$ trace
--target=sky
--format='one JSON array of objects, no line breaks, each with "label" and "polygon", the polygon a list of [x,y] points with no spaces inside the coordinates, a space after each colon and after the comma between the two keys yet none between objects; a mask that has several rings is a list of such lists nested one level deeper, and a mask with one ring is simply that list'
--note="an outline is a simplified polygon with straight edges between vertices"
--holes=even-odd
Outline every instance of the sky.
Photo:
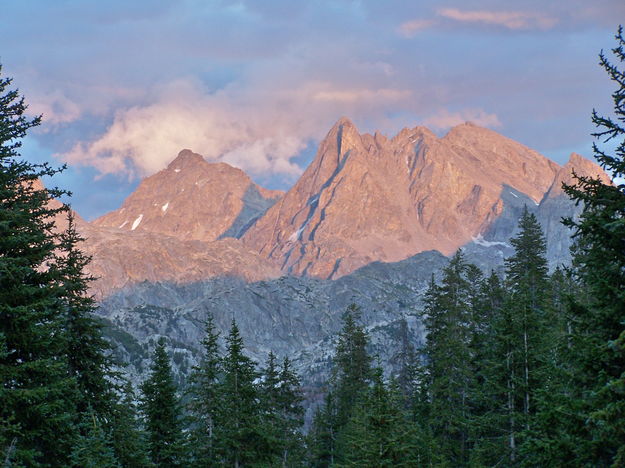
[{"label": "sky", "polygon": [[313,158],[318,143],[341,116],[348,116],[362,132],[380,131],[391,136],[403,128],[424,125],[441,135],[466,120],[490,128],[533,148],[562,165],[573,151],[591,158],[591,109],[609,114],[614,87],[597,63],[599,50],[612,48],[619,21],[625,23],[625,2],[618,0],[491,1],[487,0],[414,1],[384,0],[241,0],[109,0],[105,2],[68,0],[26,0],[4,3],[0,23],[3,42],[0,52],[3,76],[10,76],[25,98],[31,115],[43,114],[43,123],[26,137],[21,154],[30,161],[69,165],[52,183],[73,192],[72,205],[84,218],[91,219],[117,208],[140,180],[162,169],[185,147],[201,154],[209,161],[225,161],[246,171],[255,181],[269,188],[289,189]]}]

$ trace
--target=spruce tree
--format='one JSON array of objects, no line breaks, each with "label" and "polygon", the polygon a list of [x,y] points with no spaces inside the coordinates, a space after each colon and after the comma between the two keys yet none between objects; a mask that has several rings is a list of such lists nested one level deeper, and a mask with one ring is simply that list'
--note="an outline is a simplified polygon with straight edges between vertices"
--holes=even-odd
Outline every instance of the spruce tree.
[{"label": "spruce tree", "polygon": [[[607,184],[598,177],[576,176],[576,184],[563,188],[575,203],[584,205],[580,220],[568,219],[566,223],[574,229],[576,242],[574,264],[578,279],[587,292],[588,301],[577,301],[573,308],[575,321],[573,342],[578,356],[577,386],[580,390],[577,400],[584,415],[584,426],[568,432],[568,436],[576,438],[580,447],[580,457],[597,466],[621,466],[625,465],[625,372],[625,184]],[[625,177],[625,39],[621,25],[616,35],[616,45],[612,50],[616,62],[612,63],[609,57],[601,51],[600,64],[617,87],[613,94],[613,116],[603,116],[593,109],[592,120],[598,130],[592,135],[601,141],[614,143],[613,150],[601,149],[597,143],[593,144],[594,154],[599,164],[615,178]]]},{"label": "spruce tree", "polygon": [[301,465],[303,460],[303,437],[301,431],[304,421],[304,409],[302,405],[303,399],[301,384],[299,377],[293,369],[291,362],[288,357],[285,357],[280,370],[278,383],[279,387],[277,403],[282,453],[281,454],[281,467],[289,467]]},{"label": "spruce tree", "polygon": [[131,383],[129,381],[124,385],[121,399],[114,405],[110,421],[112,445],[116,458],[121,466],[125,468],[146,468],[150,466],[146,446],[146,436],[139,424],[135,399],[135,395]]},{"label": "spruce tree", "polygon": [[111,345],[102,337],[101,325],[94,316],[96,304],[88,289],[93,278],[85,273],[85,268],[92,259],[79,250],[79,243],[84,240],[77,232],[73,213],[68,211],[68,228],[60,234],[60,247],[62,255],[57,256],[54,267],[58,272],[60,279],[59,283],[63,306],[63,331],[65,343],[66,357],[70,375],[75,379],[78,389],[77,408],[80,413],[85,412],[89,408],[101,417],[109,418],[114,403],[112,363],[108,354]]},{"label": "spruce tree", "polygon": [[339,433],[347,423],[351,415],[353,407],[368,386],[371,378],[371,358],[367,352],[368,335],[362,325],[358,323],[360,316],[360,309],[352,303],[342,316],[343,326],[339,333],[334,360],[334,392],[337,408],[336,429]]},{"label": "spruce tree", "polygon": [[199,364],[194,368],[189,379],[190,385],[188,390],[191,437],[191,443],[194,466],[203,467],[217,466],[216,423],[220,399],[219,389],[222,367],[218,344],[219,334],[216,330],[213,317],[209,313],[205,327],[205,335],[202,341],[203,354]]},{"label": "spruce tree", "polygon": [[401,393],[396,382],[392,382],[387,388],[383,381],[381,368],[373,370],[373,386],[366,391],[362,401],[362,405],[355,409],[345,430],[345,440],[343,460],[338,466],[349,466],[360,467],[364,466],[387,467],[410,467],[419,466],[423,457],[417,444],[416,428],[412,425],[403,408]]},{"label": "spruce tree", "polygon": [[336,399],[331,389],[325,396],[323,404],[317,407],[313,419],[312,426],[307,438],[307,443],[309,455],[309,466],[316,468],[324,468],[333,466],[337,457],[337,416]]},{"label": "spruce tree", "polygon": [[165,348],[165,338],[160,338],[155,349],[150,374],[141,386],[141,403],[140,407],[144,417],[146,430],[148,438],[148,450],[152,463],[157,467],[169,468],[186,466],[184,441],[181,422],[180,406],[176,391],[176,387],[173,380],[170,361]]},{"label": "spruce tree", "polygon": [[473,302],[474,290],[480,285],[472,283],[476,271],[464,259],[462,252],[458,251],[444,270],[440,287],[432,283],[426,294],[424,317],[427,335],[424,351],[427,357],[426,374],[427,393],[429,400],[430,426],[442,456],[452,465],[459,466],[466,464],[470,451],[469,435],[473,402],[474,376],[472,364]]},{"label": "spruce tree", "polygon": [[71,461],[72,467],[81,468],[119,468],[120,466],[115,456],[112,442],[110,436],[103,427],[100,421],[98,421],[93,411],[88,410],[84,412],[85,417],[81,422],[81,434],[72,449]]},{"label": "spruce tree", "polygon": [[54,229],[54,219],[66,209],[50,202],[65,193],[55,189],[44,190],[37,180],[41,177],[54,175],[57,171],[46,165],[34,165],[20,159],[19,151],[21,140],[29,129],[40,124],[40,118],[30,119],[25,117],[26,105],[17,90],[11,90],[11,78],[2,78],[0,69],[0,335],[3,339],[3,351],[0,356],[0,439],[5,445],[0,448],[0,453],[9,454],[14,465],[41,466],[56,466],[70,464],[68,459],[75,436],[74,423],[77,419],[75,404],[76,390],[75,382],[68,374],[66,356],[64,352],[62,295],[59,289],[59,272],[52,266],[59,241]]},{"label": "spruce tree", "polygon": [[222,361],[223,371],[223,379],[219,389],[220,401],[218,420],[218,433],[221,463],[237,467],[258,463],[266,463],[271,460],[272,454],[269,450],[266,438],[262,431],[262,424],[258,391],[255,382],[258,376],[253,363],[244,353],[244,345],[234,318],[226,343],[226,353]]}]

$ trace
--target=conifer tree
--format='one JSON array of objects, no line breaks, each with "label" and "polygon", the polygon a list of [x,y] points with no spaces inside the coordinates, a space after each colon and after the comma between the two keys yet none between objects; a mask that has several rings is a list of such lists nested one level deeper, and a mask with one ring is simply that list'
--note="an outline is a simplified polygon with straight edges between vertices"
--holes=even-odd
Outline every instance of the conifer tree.
[{"label": "conifer tree", "polygon": [[[579,281],[587,291],[587,301],[577,301],[573,308],[575,321],[573,342],[578,356],[577,385],[581,391],[577,399],[586,424],[568,432],[569,437],[575,437],[580,448],[580,457],[597,466],[625,466],[625,397],[625,281],[625,184],[614,185],[604,182],[598,177],[576,176],[576,184],[564,187],[567,194],[577,203],[584,206],[579,220],[567,219],[567,224],[573,228],[577,245],[574,260]],[[613,116],[603,116],[593,109],[592,120],[598,130],[592,136],[605,142],[614,141],[613,150],[603,149],[597,144],[593,145],[595,158],[603,168],[616,178],[625,177],[625,66],[625,39],[621,25],[616,35],[616,45],[612,50],[616,62],[612,63],[609,57],[601,51],[600,64],[617,87],[613,94]]]},{"label": "conifer tree", "polygon": [[337,420],[336,398],[330,389],[325,396],[323,405],[317,407],[314,415],[311,429],[308,435],[308,441],[309,463],[312,468],[324,468],[333,466],[337,457]]},{"label": "conifer tree", "polygon": [[410,422],[403,410],[402,399],[397,382],[392,382],[387,388],[382,379],[382,370],[378,368],[373,371],[373,386],[366,391],[362,401],[362,405],[355,409],[345,430],[345,443],[343,461],[339,466],[409,467],[419,466],[422,456],[417,445],[416,429]]},{"label": "conifer tree", "polygon": [[279,372],[276,361],[276,357],[272,351],[270,351],[265,367],[262,371],[259,395],[260,399],[262,426],[262,432],[264,433],[269,451],[269,456],[276,464],[280,457],[284,443],[282,438],[281,419],[279,404],[280,383]]},{"label": "conifer tree", "polygon": [[77,408],[82,414],[89,408],[101,417],[109,417],[114,402],[112,365],[109,355],[110,345],[103,338],[100,324],[96,320],[93,314],[96,307],[95,301],[88,291],[89,285],[94,278],[86,274],[84,269],[92,259],[80,251],[78,245],[83,240],[76,230],[74,215],[70,210],[67,215],[68,219],[67,229],[60,234],[60,248],[63,254],[56,257],[55,266],[60,277],[60,290],[63,306],[63,329],[69,374],[75,379],[78,389]]},{"label": "conifer tree", "polygon": [[358,323],[360,316],[360,309],[353,303],[347,309],[342,318],[343,326],[339,333],[334,361],[335,365],[334,374],[336,406],[337,407],[336,428],[337,433],[346,425],[350,417],[354,405],[368,386],[371,378],[371,358],[367,352],[368,336],[363,326]]},{"label": "conifer tree", "polygon": [[135,401],[135,395],[131,383],[127,382],[123,389],[122,398],[114,405],[110,422],[112,444],[115,456],[121,466],[125,468],[146,468],[150,466],[146,449],[146,435],[140,427],[137,415],[137,411]]},{"label": "conifer tree", "polygon": [[508,454],[506,447],[508,443],[509,416],[507,395],[508,391],[507,382],[510,346],[508,340],[503,340],[499,335],[510,323],[509,311],[504,306],[507,297],[507,293],[498,275],[491,271],[491,275],[482,282],[480,303],[476,311],[474,322],[478,332],[474,332],[472,345],[474,356],[474,383],[476,387],[473,393],[473,419],[471,425],[471,437],[474,441],[470,457],[470,466],[494,466],[506,459]]},{"label": "conifer tree", "polygon": [[427,357],[426,376],[431,418],[430,423],[435,439],[443,456],[453,465],[460,466],[467,462],[470,453],[469,438],[474,381],[472,363],[473,303],[474,289],[480,287],[470,281],[475,273],[474,269],[465,262],[462,252],[458,251],[443,272],[441,286],[431,284],[426,296],[424,315],[427,337],[424,351]]},{"label": "conifer tree", "polygon": [[300,380],[293,368],[291,362],[288,357],[285,357],[282,364],[280,371],[278,384],[279,388],[277,403],[279,419],[280,436],[282,443],[281,463],[282,467],[290,467],[300,465],[303,459],[303,438],[300,431],[304,422],[304,409],[302,405],[303,398]]},{"label": "conifer tree", "polygon": [[226,353],[223,359],[223,379],[219,389],[220,395],[220,403],[218,423],[220,455],[223,463],[231,466],[238,467],[256,463],[265,463],[271,460],[271,454],[268,448],[266,438],[262,431],[258,390],[255,383],[257,375],[253,362],[244,353],[244,345],[234,318],[226,343]]},{"label": "conifer tree", "polygon": [[218,409],[220,405],[220,399],[219,388],[222,369],[221,357],[219,353],[218,342],[219,334],[216,330],[213,317],[209,313],[205,327],[205,335],[202,341],[203,355],[198,366],[194,368],[189,380],[190,384],[188,391],[191,433],[191,444],[193,455],[193,465],[200,467],[216,466],[217,461],[216,432],[216,424]]},{"label": "conifer tree", "polygon": [[180,406],[176,393],[176,387],[173,380],[170,362],[165,349],[165,338],[160,338],[155,349],[150,375],[141,386],[141,408],[145,421],[145,426],[148,438],[148,449],[151,460],[156,467],[186,467],[184,440],[182,432]]},{"label": "conifer tree", "polygon": [[399,371],[397,377],[397,383],[403,396],[405,409],[413,409],[417,396],[420,381],[419,376],[419,361],[417,353],[410,336],[407,322],[404,317],[400,322],[400,329],[401,349],[398,356],[399,366]]},{"label": "conifer tree", "polygon": [[0,334],[3,338],[3,350],[0,357],[0,439],[6,445],[0,448],[0,454],[10,453],[10,458],[15,465],[40,466],[56,466],[69,464],[68,458],[75,435],[73,423],[77,418],[75,405],[76,389],[74,381],[68,374],[64,349],[62,313],[58,270],[50,267],[60,243],[54,231],[54,218],[66,209],[50,203],[52,199],[60,197],[64,192],[54,189],[44,190],[37,181],[40,177],[53,175],[58,171],[45,164],[36,165],[20,160],[19,150],[22,139],[28,130],[40,123],[39,117],[31,120],[25,117],[26,105],[17,90],[10,89],[11,79],[2,77],[0,68]]},{"label": "conifer tree", "polygon": [[81,431],[82,435],[78,437],[78,439],[73,447],[71,457],[72,467],[81,468],[119,468],[120,466],[115,456],[110,437],[97,419],[93,411],[87,410],[84,414],[85,416],[80,425],[82,426]]}]

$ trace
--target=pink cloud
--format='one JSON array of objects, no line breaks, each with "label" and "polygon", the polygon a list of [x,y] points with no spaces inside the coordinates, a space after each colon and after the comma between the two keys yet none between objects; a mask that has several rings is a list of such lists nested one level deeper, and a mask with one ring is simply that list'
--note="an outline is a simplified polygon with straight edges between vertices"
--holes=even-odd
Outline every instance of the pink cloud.
[{"label": "pink cloud", "polygon": [[415,19],[403,23],[398,27],[398,32],[405,37],[409,38],[413,37],[420,31],[430,28],[436,24],[436,21],[431,19]]},{"label": "pink cloud", "polygon": [[367,87],[347,88],[326,81],[311,81],[293,84],[286,89],[278,83],[257,83],[253,86],[232,85],[217,92],[208,92],[197,80],[181,79],[162,87],[154,92],[154,100],[148,104],[119,110],[107,130],[101,135],[90,141],[78,142],[70,151],[57,156],[70,163],[93,166],[102,174],[124,174],[131,178],[147,176],[165,167],[182,148],[190,148],[212,161],[224,161],[241,168],[253,174],[275,174],[298,175],[302,169],[292,161],[311,141],[320,139],[339,116],[345,114],[356,118],[374,112],[381,115],[403,103],[412,96],[412,92],[400,89]]},{"label": "pink cloud", "polygon": [[469,10],[464,11],[454,8],[445,8],[438,10],[438,15],[453,20],[463,22],[488,24],[501,26],[513,30],[543,29],[544,30],[552,28],[557,23],[557,19],[535,12],[507,11]]},{"label": "pink cloud", "polygon": [[496,114],[487,113],[481,109],[465,109],[454,113],[444,109],[425,119],[421,124],[439,130],[445,130],[468,121],[483,127],[496,128],[502,125]]}]

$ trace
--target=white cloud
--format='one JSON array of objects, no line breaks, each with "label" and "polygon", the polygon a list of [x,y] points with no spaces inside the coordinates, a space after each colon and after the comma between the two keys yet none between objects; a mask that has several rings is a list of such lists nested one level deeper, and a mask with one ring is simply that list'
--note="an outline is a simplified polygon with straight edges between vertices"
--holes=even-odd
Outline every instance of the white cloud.
[{"label": "white cloud", "polygon": [[41,115],[45,125],[40,128],[44,131],[48,131],[62,124],[72,123],[81,117],[82,113],[80,106],[75,102],[67,97],[61,90],[56,90],[45,94],[37,95],[29,95],[28,114],[35,116]]},{"label": "white cloud", "polygon": [[550,29],[557,23],[557,19],[536,12],[504,11],[472,10],[461,10],[454,8],[444,8],[437,11],[439,15],[446,18],[461,22],[478,23],[497,25],[513,30],[544,29]]}]

